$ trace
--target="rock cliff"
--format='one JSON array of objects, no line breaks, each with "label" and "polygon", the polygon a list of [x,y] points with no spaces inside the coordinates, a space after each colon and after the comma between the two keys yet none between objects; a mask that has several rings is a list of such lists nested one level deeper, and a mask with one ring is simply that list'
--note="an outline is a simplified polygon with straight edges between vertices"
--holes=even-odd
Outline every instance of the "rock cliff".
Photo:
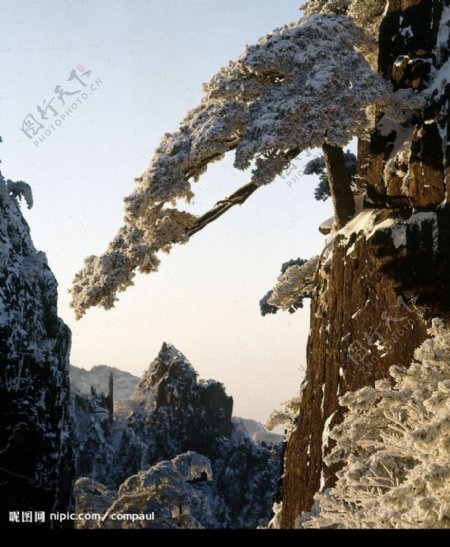
[{"label": "rock cliff", "polygon": [[[57,316],[57,283],[48,266],[45,254],[36,250],[31,240],[29,228],[20,210],[19,202],[22,197],[31,205],[31,191],[27,183],[6,181],[0,173],[0,413],[2,426],[0,430],[0,511],[2,521],[9,520],[9,512],[19,511],[18,518],[22,521],[22,511],[47,511],[47,521],[28,526],[49,526],[48,512],[68,511],[72,494],[73,464],[71,444],[71,423],[69,413],[69,383],[68,360],[71,339],[69,329]],[[17,526],[16,522],[7,522],[6,525]]]},{"label": "rock cliff", "polygon": [[377,114],[377,122],[369,138],[359,142],[357,176],[361,185],[367,189],[363,210],[343,229],[329,238],[320,260],[311,307],[311,332],[308,344],[307,382],[303,394],[297,428],[291,436],[286,455],[281,527],[293,527],[298,514],[311,509],[314,493],[334,484],[337,469],[324,466],[323,459],[330,449],[328,434],[331,427],[341,421],[343,409],[338,405],[338,397],[386,377],[392,365],[409,366],[415,349],[424,341],[431,318],[440,317],[448,324],[450,309],[450,293],[448,280],[450,271],[450,215],[448,187],[449,75],[450,36],[448,23],[449,3],[435,0],[391,0],[386,7],[379,34],[379,72],[401,93],[411,92],[417,98],[423,90],[426,109],[415,112],[402,123],[397,123],[382,112]]}]

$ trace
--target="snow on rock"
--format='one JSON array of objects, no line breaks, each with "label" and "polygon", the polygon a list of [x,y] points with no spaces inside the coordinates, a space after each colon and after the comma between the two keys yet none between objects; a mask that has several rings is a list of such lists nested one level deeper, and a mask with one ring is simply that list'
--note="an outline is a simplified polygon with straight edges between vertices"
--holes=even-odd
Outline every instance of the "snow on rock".
[{"label": "snow on rock", "polygon": [[74,448],[76,456],[76,476],[88,476],[94,479],[103,479],[103,468],[108,465],[109,452],[107,439],[109,435],[112,418],[112,398],[96,393],[94,388],[89,395],[72,390],[73,415],[76,426],[76,433],[74,437]]},{"label": "snow on rock", "polygon": [[[160,462],[146,470],[130,477],[120,486],[117,492],[111,492],[104,486],[89,479],[79,479],[75,485],[76,507],[77,513],[94,512],[102,514],[102,521],[80,521],[76,524],[81,528],[131,529],[150,528],[174,529],[185,528],[217,528],[218,523],[214,516],[214,511],[218,502],[212,483],[211,462],[204,456],[190,451],[167,461]],[[134,515],[135,520],[125,520],[128,514]]]},{"label": "snow on rock", "polygon": [[433,251],[437,254],[439,243],[439,235],[437,215],[433,212],[410,212],[394,214],[386,218],[382,218],[383,216],[378,209],[365,209],[357,215],[343,228],[334,235],[329,243],[333,242],[338,239],[340,245],[347,246],[350,238],[353,238],[353,242],[348,248],[346,254],[350,255],[355,249],[358,237],[365,236],[368,240],[381,232],[385,232],[389,234],[396,249],[407,246],[407,234],[418,228],[420,231],[425,224],[431,224],[433,244]]},{"label": "snow on rock", "polygon": [[[86,476],[112,491],[117,491],[125,497],[123,484],[133,484],[140,479],[127,480],[131,475],[139,477],[161,461],[170,466],[187,460],[175,460],[181,454],[194,452],[211,461],[211,473],[206,472],[208,480],[208,499],[217,500],[211,505],[212,517],[188,520],[192,526],[235,527],[256,527],[269,521],[280,475],[281,448],[263,441],[255,442],[241,425],[232,421],[232,398],[227,395],[222,384],[213,380],[198,380],[196,371],[182,353],[170,344],[165,343],[131,396],[114,407],[110,398],[113,388],[105,395],[94,392],[90,395],[78,393],[73,396],[76,431],[77,476],[81,478]],[[176,470],[186,476],[197,468],[190,464],[182,468],[180,463]],[[197,481],[193,475],[183,481]]]},{"label": "snow on rock", "polygon": [[330,234],[333,228],[334,222],[334,216],[329,218],[322,222],[319,226],[319,230],[322,234],[326,235]]},{"label": "snow on rock", "polygon": [[0,173],[0,359],[1,366],[0,385],[0,413],[2,420],[0,435],[0,503],[2,519],[7,518],[8,512],[16,510],[67,511],[70,504],[73,473],[73,460],[71,452],[71,423],[69,415],[69,379],[68,364],[70,344],[70,330],[57,316],[57,283],[48,266],[45,254],[36,250],[31,239],[29,228],[20,210],[21,196],[31,207],[32,201],[31,189],[25,182],[6,181]]}]

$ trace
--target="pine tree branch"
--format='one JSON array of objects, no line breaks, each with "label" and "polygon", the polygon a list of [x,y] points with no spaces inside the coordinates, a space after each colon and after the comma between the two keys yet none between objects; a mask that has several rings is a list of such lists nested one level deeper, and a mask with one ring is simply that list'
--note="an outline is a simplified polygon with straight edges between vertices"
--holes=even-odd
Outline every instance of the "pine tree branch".
[{"label": "pine tree branch", "polygon": [[[241,205],[262,185],[252,182],[243,186],[226,198],[217,202],[211,209],[197,219],[196,223],[187,231],[187,235],[190,237],[200,231],[208,225],[218,219],[230,209],[236,205]],[[285,152],[286,165],[301,153],[301,149],[296,148]]]},{"label": "pine tree branch", "polygon": [[208,225],[216,220],[230,209],[236,205],[241,205],[260,187],[255,183],[249,183],[244,186],[228,197],[218,202],[207,212],[198,218],[195,224],[187,232],[189,237],[190,237],[200,231]]}]

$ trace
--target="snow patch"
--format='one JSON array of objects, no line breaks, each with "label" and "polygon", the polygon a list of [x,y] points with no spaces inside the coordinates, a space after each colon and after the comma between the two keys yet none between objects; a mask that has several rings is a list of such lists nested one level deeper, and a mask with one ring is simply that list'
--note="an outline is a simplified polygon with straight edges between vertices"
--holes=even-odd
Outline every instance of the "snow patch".
[{"label": "snow patch", "polygon": [[322,435],[322,457],[324,456],[326,448],[327,448],[329,440],[331,429],[331,423],[336,411],[335,411],[326,419]]},{"label": "snow patch", "polygon": [[409,219],[400,219],[390,218],[374,226],[367,236],[367,240],[374,236],[377,232],[389,230],[391,232],[393,243],[396,249],[406,245],[407,239],[407,226],[415,225],[420,227],[424,222],[431,222],[433,227],[433,252],[437,254],[439,245],[439,238],[437,216],[435,212],[420,212],[416,213],[413,213]]}]

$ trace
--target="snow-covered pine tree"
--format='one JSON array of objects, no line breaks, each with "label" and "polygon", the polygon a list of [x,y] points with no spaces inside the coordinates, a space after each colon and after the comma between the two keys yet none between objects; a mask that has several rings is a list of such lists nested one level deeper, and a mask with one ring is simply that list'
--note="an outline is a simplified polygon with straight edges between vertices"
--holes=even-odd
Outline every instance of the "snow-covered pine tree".
[{"label": "snow-covered pine tree", "polygon": [[348,410],[343,422],[331,430],[329,437],[335,444],[325,459],[328,466],[337,463],[345,466],[337,473],[338,480],[334,486],[316,496],[315,514],[302,514],[296,523],[303,528],[450,528],[450,333],[439,320],[433,322],[429,338],[415,351],[415,360],[410,367],[391,367],[392,382],[387,379],[377,381],[374,387],[366,387],[346,394],[339,400]]},{"label": "snow-covered pine tree", "polygon": [[[157,270],[159,262],[158,251],[169,252],[174,243],[186,243],[190,237],[236,204],[241,204],[262,185],[270,183],[306,148],[322,147],[327,168],[329,185],[335,208],[336,225],[341,228],[354,213],[354,202],[342,148],[354,137],[365,135],[373,122],[367,108],[396,101],[389,84],[371,69],[362,52],[371,50],[372,42],[363,29],[346,16],[328,13],[312,13],[298,22],[277,29],[246,49],[239,59],[219,71],[204,87],[204,97],[200,105],[187,114],[178,131],[164,135],[147,171],[137,179],[137,188],[125,201],[125,223],[102,256],[87,258],[83,270],[76,276],[72,292],[74,309],[79,318],[91,306],[113,307],[117,293],[131,286],[136,270],[147,273]],[[192,182],[198,180],[210,163],[221,159],[230,151],[235,151],[235,167],[244,170],[253,166],[250,182],[199,218],[172,206],[178,201],[189,201],[193,195]]]},{"label": "snow-covered pine tree", "polygon": [[316,275],[319,261],[319,257],[317,256],[308,260],[300,259],[292,260],[282,264],[281,273],[274,288],[267,293],[260,301],[260,309],[263,316],[271,313],[275,313],[279,310],[288,311],[292,314],[298,309],[303,307],[303,299],[310,298],[314,288]]}]

